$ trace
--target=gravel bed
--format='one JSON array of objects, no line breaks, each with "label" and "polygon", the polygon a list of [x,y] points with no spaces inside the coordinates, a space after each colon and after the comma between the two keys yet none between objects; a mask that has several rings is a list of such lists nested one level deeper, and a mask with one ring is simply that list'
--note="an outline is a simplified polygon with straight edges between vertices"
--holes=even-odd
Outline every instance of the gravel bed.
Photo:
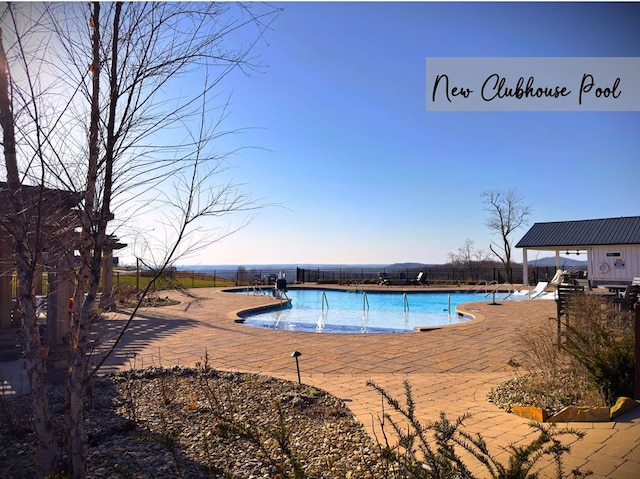
[{"label": "gravel bed", "polygon": [[[305,477],[322,479],[383,477],[374,442],[342,401],[318,389],[265,376],[176,367],[171,369],[149,368],[96,379],[87,394],[86,407],[88,478],[265,478],[294,477],[295,468],[300,467]],[[27,397],[1,399],[3,417],[11,417],[0,428],[0,478],[34,478],[32,442],[26,411],[20,412],[19,405],[29,404]],[[63,406],[63,389],[57,389],[51,392],[51,405],[59,421]]]},{"label": "gravel bed", "polygon": [[513,405],[524,406],[534,406],[542,408],[552,415],[570,405],[581,406],[605,406],[604,398],[593,387],[586,376],[577,374],[572,368],[564,368],[553,372],[553,375],[543,373],[538,371],[520,375],[491,389],[487,399],[506,411],[511,413]]}]

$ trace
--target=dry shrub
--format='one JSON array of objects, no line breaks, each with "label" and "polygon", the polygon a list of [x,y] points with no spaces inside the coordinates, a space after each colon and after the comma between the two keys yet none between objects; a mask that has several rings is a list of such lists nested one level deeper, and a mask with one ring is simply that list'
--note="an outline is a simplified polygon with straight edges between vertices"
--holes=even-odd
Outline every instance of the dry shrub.
[{"label": "dry shrub", "polygon": [[[499,388],[493,393],[495,402],[501,402],[504,407],[508,408],[507,404],[533,405],[544,408],[550,412],[556,412],[568,405],[605,406],[607,402],[599,387],[592,380],[587,368],[564,348],[559,348],[557,342],[557,323],[555,318],[534,322],[523,329],[520,337],[521,357],[521,367],[525,374],[519,374],[519,368],[516,368],[517,377]],[[500,393],[507,396],[499,399]],[[509,391],[508,395],[504,391]]]},{"label": "dry shrub", "polygon": [[634,340],[634,318],[630,312],[618,311],[601,298],[591,295],[577,295],[569,302],[569,320],[566,328],[564,350],[586,370],[595,387],[603,392],[608,404],[612,404],[620,396],[634,397],[634,365],[635,361]]},{"label": "dry shrub", "polygon": [[545,320],[547,321],[534,322],[523,329],[520,340],[523,358],[522,357],[523,366],[530,371],[539,373],[543,376],[551,380],[556,376],[560,368],[566,365],[566,358],[558,348],[556,340],[556,326],[555,321]]},{"label": "dry shrub", "polygon": [[137,292],[135,287],[130,285],[119,285],[113,289],[113,295],[117,303],[121,305],[125,304],[129,304],[137,299]]}]

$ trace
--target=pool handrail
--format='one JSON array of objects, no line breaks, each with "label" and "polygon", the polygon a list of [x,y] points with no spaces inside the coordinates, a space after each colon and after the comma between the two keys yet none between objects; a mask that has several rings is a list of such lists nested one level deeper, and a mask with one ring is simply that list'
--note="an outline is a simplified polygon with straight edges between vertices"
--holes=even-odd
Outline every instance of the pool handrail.
[{"label": "pool handrail", "polygon": [[[464,292],[466,293],[470,293],[474,291],[478,286],[485,286],[484,290],[485,294],[488,293],[488,287],[493,284],[497,284],[499,283],[495,280],[488,281],[486,280],[481,280],[466,291]],[[479,288],[478,291],[482,291]]]},{"label": "pool handrail", "polygon": [[468,290],[465,291],[465,294],[468,293],[472,292],[477,286],[486,285],[487,281],[488,280],[482,280],[480,281],[479,281],[475,284],[471,286]]},{"label": "pool handrail", "polygon": [[[508,282],[504,282],[504,283],[499,284],[498,283],[494,289],[488,292],[485,291],[485,297],[490,295],[490,294],[498,292],[503,286],[513,286],[512,284]],[[509,295],[513,294],[510,291]]]}]

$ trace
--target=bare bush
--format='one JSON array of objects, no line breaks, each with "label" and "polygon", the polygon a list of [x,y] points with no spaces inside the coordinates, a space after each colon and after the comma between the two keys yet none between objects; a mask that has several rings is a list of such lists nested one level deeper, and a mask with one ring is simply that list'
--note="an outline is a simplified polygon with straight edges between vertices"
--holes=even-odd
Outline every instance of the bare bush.
[{"label": "bare bush", "polygon": [[586,370],[595,387],[603,392],[608,404],[613,404],[618,397],[623,396],[632,397],[634,392],[634,321],[631,313],[615,310],[607,301],[592,295],[577,295],[569,302],[570,319],[566,329],[564,350]]}]

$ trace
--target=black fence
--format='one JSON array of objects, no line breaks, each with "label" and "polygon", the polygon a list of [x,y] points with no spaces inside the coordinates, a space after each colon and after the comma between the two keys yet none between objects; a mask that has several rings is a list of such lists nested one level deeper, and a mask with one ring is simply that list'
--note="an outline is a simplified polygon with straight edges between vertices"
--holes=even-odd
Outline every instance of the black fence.
[{"label": "black fence", "polygon": [[[353,283],[368,284],[378,284],[381,274],[392,280],[393,284],[406,284],[415,283],[420,272],[420,281],[424,284],[437,284],[473,285],[483,282],[508,283],[519,284],[523,283],[523,271],[521,266],[516,266],[510,269],[510,280],[502,267],[491,267],[465,268],[444,265],[419,268],[367,267],[348,266],[341,268],[294,268],[264,269],[239,267],[215,270],[187,271],[167,271],[161,281],[160,288],[167,281],[178,280],[185,287],[220,286],[236,285],[241,286],[256,284],[265,285],[273,285],[278,277],[283,273],[288,283],[349,284]],[[556,271],[555,267],[529,267],[529,284],[535,284],[539,281],[551,281]],[[129,277],[126,283],[131,284],[135,277],[135,270],[125,273],[115,272],[114,286],[122,285],[124,275]],[[140,278],[152,274],[147,271],[139,271]]]},{"label": "black fence", "polygon": [[[198,287],[241,286],[258,284],[263,285],[273,285],[280,274],[284,274],[288,282],[294,282],[296,277],[296,268],[274,269],[241,268],[233,268],[202,270],[181,270],[169,269],[165,271],[161,277],[156,280],[156,289],[164,289],[171,286],[192,287]],[[148,281],[144,280],[154,276],[154,272],[147,270],[130,270],[125,272],[118,271],[114,272],[113,286],[130,285],[135,287],[140,290]]]},{"label": "black fence", "polygon": [[[379,269],[354,267],[335,269],[322,269],[296,268],[296,281],[300,283],[306,283],[347,284],[355,282],[367,284],[379,282],[381,275],[401,281],[405,279],[408,283],[415,282],[421,272],[420,279],[422,283],[437,284],[466,284],[471,285],[483,282],[511,283],[518,284],[523,283],[523,266],[511,267],[509,277],[503,268],[497,267],[471,268],[464,268],[442,265],[423,268],[387,268]],[[530,285],[541,281],[550,281],[556,273],[556,267],[530,267],[528,271]]]}]

